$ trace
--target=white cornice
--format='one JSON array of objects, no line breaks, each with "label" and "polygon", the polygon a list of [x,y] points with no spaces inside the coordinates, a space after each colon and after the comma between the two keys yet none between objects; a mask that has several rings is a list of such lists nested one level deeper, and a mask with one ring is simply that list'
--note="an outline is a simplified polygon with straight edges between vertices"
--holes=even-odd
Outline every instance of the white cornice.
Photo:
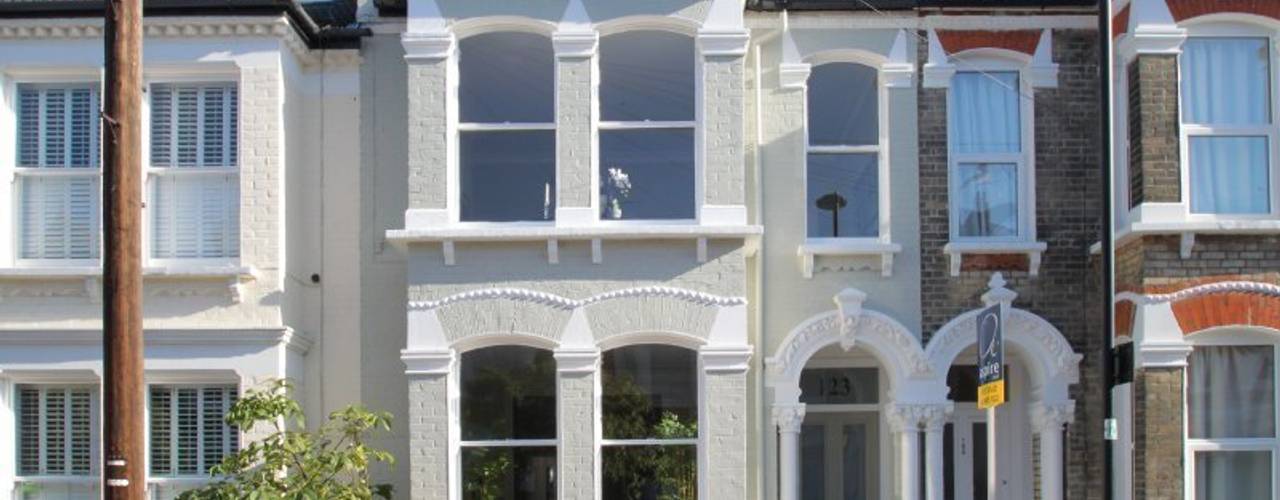
[{"label": "white cornice", "polygon": [[425,61],[447,59],[453,54],[456,46],[456,38],[451,32],[427,33],[406,32],[401,37],[401,42],[405,52],[405,59],[409,61],[420,60]]},{"label": "white cornice", "polygon": [[598,48],[599,34],[593,31],[558,31],[553,34],[552,39],[556,56],[560,58],[590,58],[596,54]]},{"label": "white cornice", "polygon": [[751,33],[745,29],[741,30],[709,31],[709,30],[699,31],[696,38],[699,51],[702,56],[745,56]]},{"label": "white cornice", "polygon": [[[148,329],[144,331],[144,341],[147,346],[201,346],[224,345],[284,345],[294,351],[305,354],[313,344],[311,340],[287,327],[270,328]],[[0,346],[67,346],[100,345],[102,341],[101,329],[2,329],[0,333]]]},{"label": "white cornice", "polygon": [[699,305],[723,307],[745,305],[747,300],[742,297],[726,297],[685,289],[661,286],[647,286],[610,291],[581,299],[573,299],[545,292],[516,288],[494,288],[469,291],[430,301],[409,301],[409,308],[417,310],[432,310],[461,302],[499,299],[533,303],[564,310],[571,310],[611,300],[640,297],[653,297],[672,298]]}]

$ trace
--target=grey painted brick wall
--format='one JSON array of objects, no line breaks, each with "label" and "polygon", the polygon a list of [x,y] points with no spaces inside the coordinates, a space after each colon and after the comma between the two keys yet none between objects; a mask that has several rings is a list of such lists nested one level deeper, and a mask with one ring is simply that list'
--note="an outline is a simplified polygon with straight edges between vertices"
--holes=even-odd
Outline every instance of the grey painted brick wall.
[{"label": "grey painted brick wall", "polygon": [[447,205],[447,171],[448,137],[446,133],[448,120],[447,104],[449,95],[447,79],[449,62],[445,60],[426,60],[417,59],[408,61],[408,159],[409,163],[408,180],[408,204],[410,209],[444,209]]},{"label": "grey painted brick wall", "polygon": [[[1097,283],[1089,273],[1088,246],[1098,240],[1102,215],[1098,147],[1097,51],[1094,32],[1079,30],[1054,30],[1053,58],[1059,68],[1059,87],[1035,89],[1036,221],[1038,240],[1048,244],[1038,277],[1032,277],[1023,270],[1002,270],[1011,288],[1020,295],[1013,305],[1044,317],[1062,332],[1075,352],[1084,354],[1080,383],[1073,387],[1071,396],[1077,401],[1075,422],[1067,427],[1067,499],[1101,499],[1102,447],[1094,430],[1101,426],[1101,383],[1096,353],[1099,347],[1096,323],[1088,323],[1089,311],[1083,298],[1098,292]],[[926,338],[955,316],[978,307],[991,271],[963,271],[956,278],[950,275],[948,258],[941,250],[949,239],[946,89],[920,87],[918,91],[920,212],[922,328]],[[919,47],[919,61],[927,60],[926,46]]]},{"label": "grey painted brick wall", "polygon": [[1144,202],[1179,202],[1181,194],[1179,142],[1178,77],[1176,55],[1141,55],[1129,66],[1130,168],[1130,202],[1132,207]]},{"label": "grey painted brick wall", "polygon": [[447,405],[440,403],[448,400],[448,377],[441,375],[408,375],[410,412],[409,417],[410,450],[409,465],[411,484],[411,498],[415,500],[444,500],[448,499],[448,439],[449,419]]},{"label": "grey painted brick wall", "polygon": [[745,205],[745,150],[744,99],[745,85],[743,77],[744,65],[742,56],[709,56],[704,58],[702,67],[703,79],[704,118],[703,127],[705,151],[704,174],[706,204],[714,205]]},{"label": "grey painted brick wall", "polygon": [[586,57],[558,57],[557,62],[557,134],[556,141],[558,177],[557,181],[558,207],[590,207],[592,194],[596,187],[592,180],[594,142],[591,125],[595,90],[593,83],[594,60]]},{"label": "grey painted brick wall", "polygon": [[709,434],[706,440],[709,463],[705,471],[709,492],[708,498],[712,500],[735,500],[747,498],[747,435],[748,428],[747,383],[746,372],[715,372],[707,374],[703,392],[706,398],[706,408],[708,413],[704,418],[711,428],[703,431]]},{"label": "grey painted brick wall", "polygon": [[557,486],[560,492],[560,498],[566,500],[590,500],[595,498],[596,463],[595,438],[595,402],[596,373],[562,373],[558,376],[559,456],[559,478]]}]

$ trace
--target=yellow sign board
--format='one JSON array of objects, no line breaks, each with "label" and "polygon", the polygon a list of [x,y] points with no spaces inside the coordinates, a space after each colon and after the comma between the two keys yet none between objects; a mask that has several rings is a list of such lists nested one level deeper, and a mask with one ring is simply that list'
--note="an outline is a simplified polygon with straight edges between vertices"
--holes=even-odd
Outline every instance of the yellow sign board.
[{"label": "yellow sign board", "polygon": [[985,409],[995,407],[1005,402],[1005,381],[1002,379],[996,381],[981,385],[978,389],[977,405],[979,409]]}]

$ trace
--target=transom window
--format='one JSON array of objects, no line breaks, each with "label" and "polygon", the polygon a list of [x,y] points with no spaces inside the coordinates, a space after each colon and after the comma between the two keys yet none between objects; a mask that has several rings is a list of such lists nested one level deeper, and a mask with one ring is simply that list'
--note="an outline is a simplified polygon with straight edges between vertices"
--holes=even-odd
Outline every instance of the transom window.
[{"label": "transom window", "polygon": [[806,178],[807,190],[807,234],[809,238],[828,237],[855,237],[874,238],[878,236],[880,223],[879,170],[881,151],[880,141],[878,69],[863,65],[850,63],[827,63],[812,68],[808,84],[808,148]]},{"label": "transom window", "polygon": [[98,87],[96,83],[79,84],[20,84],[17,93],[17,161],[16,166],[18,255],[20,260],[31,262],[65,263],[69,261],[91,261],[99,258],[100,230],[100,159]]},{"label": "transom window", "polygon": [[150,221],[150,255],[160,261],[175,259],[223,259],[239,257],[239,214],[240,192],[238,166],[238,89],[235,83],[185,83],[181,84],[153,84],[150,88],[150,166],[148,173],[151,186]]},{"label": "transom window", "polygon": [[460,397],[462,490],[463,499],[539,499],[556,497],[557,424],[556,387],[556,366],[551,351],[521,346],[498,346],[469,351],[461,356]]},{"label": "transom window", "polygon": [[607,220],[638,219],[695,219],[695,88],[695,49],[692,37],[661,31],[631,31],[603,37],[600,42],[600,110],[599,165],[601,218]]},{"label": "transom window", "polygon": [[96,460],[94,441],[96,434],[96,388],[87,387],[19,385],[17,389],[17,446],[18,454],[17,475],[22,476],[90,476],[97,470],[93,465]]},{"label": "transom window", "polygon": [[1024,114],[1019,73],[1015,71],[973,72],[956,72],[950,87],[949,118],[951,227],[953,239],[1013,240],[1028,237],[1023,229],[1024,220],[1029,217],[1022,208],[1028,184],[1029,167],[1024,150]]},{"label": "transom window", "polygon": [[1269,214],[1273,210],[1271,196],[1271,160],[1277,137],[1271,114],[1271,50],[1268,38],[1192,37],[1184,43],[1180,59],[1182,119],[1187,161],[1190,210],[1193,214]]},{"label": "transom window", "polygon": [[459,78],[460,220],[467,222],[551,221],[555,217],[556,159],[554,92],[555,58],[551,40],[545,36],[520,32],[492,32],[464,38],[459,43]]},{"label": "transom window", "polygon": [[1277,464],[1280,453],[1280,440],[1277,435],[1276,345],[1206,345],[1195,347],[1188,361],[1186,388],[1188,465],[1195,500],[1227,500],[1249,498],[1273,498],[1274,481],[1278,477]]},{"label": "transom window", "polygon": [[636,345],[606,351],[602,356],[603,416],[602,466],[603,498],[609,500],[644,498],[697,499],[698,388],[696,352],[679,347],[660,345]]},{"label": "transom window", "polygon": [[225,417],[238,398],[238,389],[234,386],[151,386],[149,396],[149,424],[150,469],[151,475],[168,476],[190,475],[206,476],[212,467],[221,463],[223,459],[239,450],[239,430],[225,422]]}]

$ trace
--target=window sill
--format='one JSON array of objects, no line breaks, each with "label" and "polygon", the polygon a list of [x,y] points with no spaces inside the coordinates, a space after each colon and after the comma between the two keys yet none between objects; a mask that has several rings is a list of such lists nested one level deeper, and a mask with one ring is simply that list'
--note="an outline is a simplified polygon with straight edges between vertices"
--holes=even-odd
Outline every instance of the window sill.
[{"label": "window sill", "polygon": [[879,257],[881,276],[888,277],[892,275],[894,256],[903,249],[900,244],[879,241],[875,240],[855,239],[821,238],[823,239],[808,239],[800,245],[797,252],[801,260],[802,273],[805,279],[811,279],[813,275],[815,256],[851,257],[864,256]]},{"label": "window sill", "polygon": [[763,233],[763,227],[756,225],[702,225],[694,223],[637,223],[609,224],[584,226],[514,225],[459,226],[425,229],[387,230],[386,239],[393,244],[404,246],[416,243],[441,243],[446,266],[455,265],[455,242],[546,242],[548,262],[552,264],[558,263],[558,242],[562,240],[571,241],[590,241],[592,246],[592,262],[599,265],[603,260],[602,242],[608,240],[696,240],[698,262],[706,262],[706,242],[710,239],[745,239],[754,245],[755,239]]},{"label": "window sill", "polygon": [[[209,265],[192,263],[147,267],[143,268],[143,278],[149,280],[186,281],[225,281],[228,295],[234,303],[238,304],[242,299],[242,287],[244,282],[256,279],[256,271],[251,267],[232,265]],[[14,267],[0,268],[0,281],[35,281],[84,280],[84,295],[94,303],[99,303],[101,299],[100,283],[102,275],[102,268],[76,265],[62,266]]]},{"label": "window sill", "polygon": [[951,242],[944,245],[943,252],[949,256],[950,272],[951,276],[958,276],[961,270],[964,255],[1023,255],[1027,257],[1028,272],[1029,276],[1038,276],[1043,253],[1047,248],[1047,244],[1043,242],[1028,241],[974,241],[972,242]]},{"label": "window sill", "polygon": [[[1271,235],[1280,234],[1280,219],[1273,215],[1248,215],[1242,216],[1197,214],[1189,215],[1184,204],[1172,203],[1145,203],[1128,211],[1128,224],[1121,224],[1116,234],[1115,243],[1118,246],[1132,239],[1147,235],[1177,235],[1181,237],[1180,253],[1183,259],[1190,258],[1197,234],[1216,235]],[[1090,247],[1091,255],[1100,252],[1101,246],[1100,242]]]}]

